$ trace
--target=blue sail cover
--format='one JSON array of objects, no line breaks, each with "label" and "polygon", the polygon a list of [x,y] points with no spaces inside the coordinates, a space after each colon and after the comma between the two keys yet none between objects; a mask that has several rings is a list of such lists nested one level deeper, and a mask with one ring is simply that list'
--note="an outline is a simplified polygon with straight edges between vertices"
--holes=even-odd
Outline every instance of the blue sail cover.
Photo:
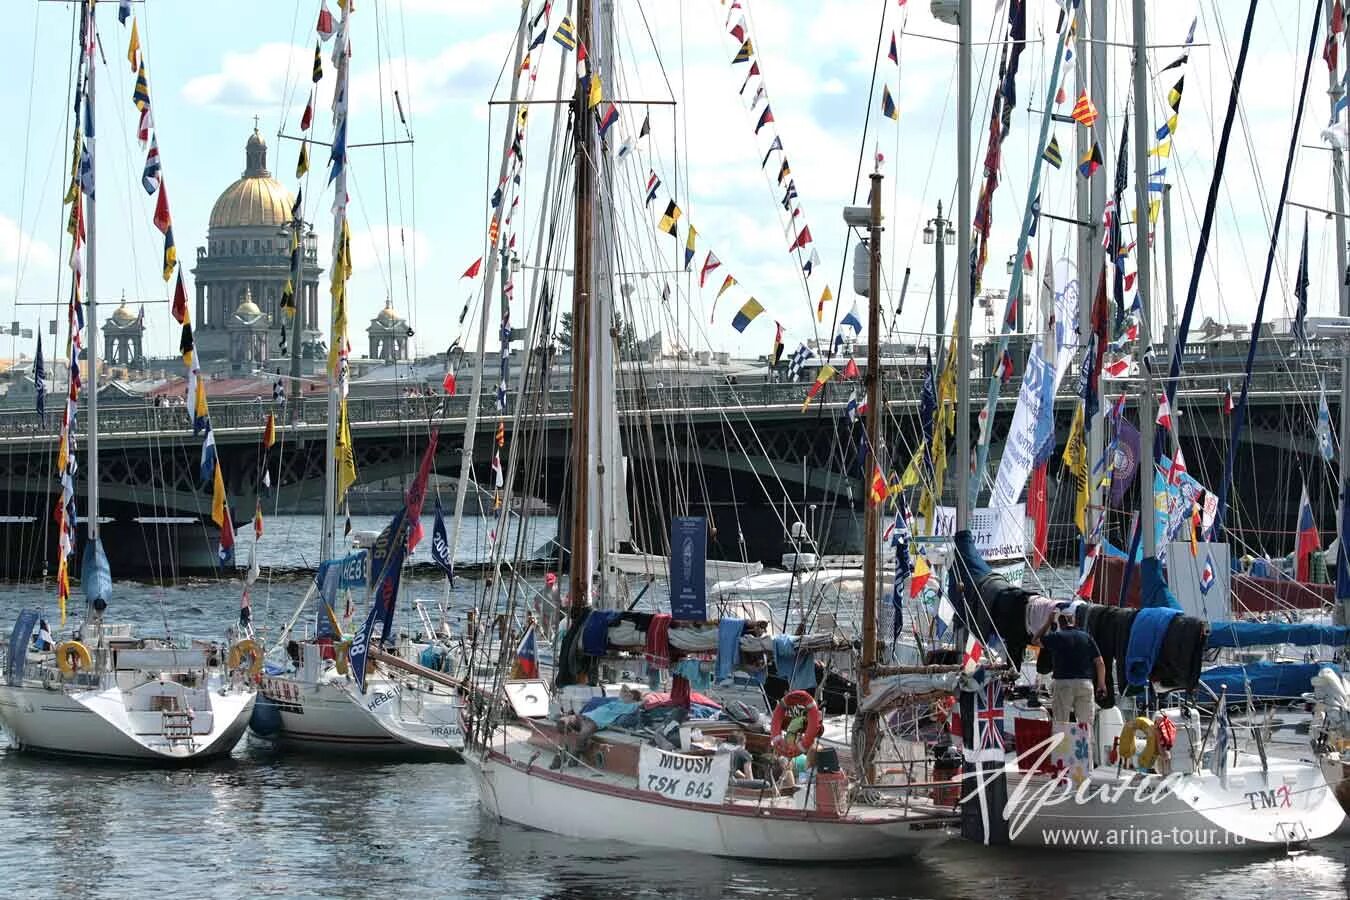
[{"label": "blue sail cover", "polygon": [[105,607],[112,594],[112,578],[109,562],[98,538],[93,538],[86,543],[82,561],[81,580],[88,603],[97,607]]},{"label": "blue sail cover", "polygon": [[1182,609],[1167,585],[1161,561],[1155,557],[1147,557],[1140,561],[1141,585],[1140,599],[1142,608],[1162,607]]},{"label": "blue sail cover", "polygon": [[1229,699],[1244,696],[1249,688],[1253,697],[1296,699],[1311,690],[1311,678],[1325,667],[1341,672],[1339,665],[1328,662],[1298,663],[1259,662],[1245,666],[1231,665],[1214,667],[1201,674],[1201,682],[1217,695],[1226,692]]},{"label": "blue sail cover", "polygon": [[1289,644],[1299,646],[1342,646],[1350,644],[1350,628],[1303,623],[1252,622],[1237,621],[1233,622],[1216,622],[1212,624],[1207,646],[1211,648],[1237,648]]}]

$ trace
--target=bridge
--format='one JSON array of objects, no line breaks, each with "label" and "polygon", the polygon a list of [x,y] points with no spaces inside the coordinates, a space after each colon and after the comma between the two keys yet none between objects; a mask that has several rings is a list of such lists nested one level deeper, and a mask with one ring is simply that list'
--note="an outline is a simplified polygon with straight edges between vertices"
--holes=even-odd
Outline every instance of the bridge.
[{"label": "bridge", "polygon": [[[639,540],[647,547],[661,546],[670,510],[686,509],[712,518],[715,556],[777,559],[783,544],[780,516],[803,518],[808,504],[834,510],[833,534],[841,550],[861,533],[862,483],[843,473],[855,464],[840,440],[849,386],[831,383],[805,413],[801,406],[808,385],[801,382],[652,387],[620,390],[618,407],[624,441],[637,440],[643,448],[629,457],[630,499]],[[201,438],[192,434],[187,408],[144,405],[100,406],[100,512],[120,526],[145,517],[181,517],[199,522],[209,518],[212,488],[199,482]],[[211,402],[211,421],[236,524],[246,524],[261,486],[261,433],[268,411],[278,413],[278,445],[268,457],[273,487],[264,508],[284,513],[320,509],[323,497],[327,399],[305,399],[295,408],[255,401]],[[349,414],[361,484],[411,476],[432,428],[441,433],[434,471],[458,476],[469,400],[463,396],[349,399]],[[1316,378],[1283,372],[1254,376],[1250,416],[1235,482],[1240,501],[1249,507],[1262,495],[1261,509],[1291,522],[1298,499],[1275,494],[1272,480],[1287,455],[1315,453],[1310,423],[1317,404]],[[51,414],[43,424],[32,411],[0,413],[0,514],[10,525],[29,528],[27,562],[9,553],[0,574],[11,577],[33,570],[44,528],[57,495],[53,467],[60,419]],[[570,394],[553,390],[525,400],[532,406],[517,435],[508,427],[508,442],[529,443],[531,464],[519,467],[515,491],[556,504],[563,502],[569,465]],[[1179,426],[1190,469],[1221,471],[1229,424],[1218,411],[1220,382],[1202,375],[1182,379]],[[916,443],[919,381],[887,381],[889,414],[884,438],[891,447],[911,447]],[[485,399],[478,419],[474,466],[480,482],[490,483],[489,467],[498,415],[492,400]],[[1004,386],[994,419],[992,460],[997,460],[1019,389],[1015,380]],[[1071,373],[1056,400],[1058,435],[1065,435],[1076,401]],[[1334,485],[1309,485],[1323,495],[1314,505],[1334,523]],[[210,561],[215,529],[190,529],[208,553],[184,556]],[[86,510],[84,477],[90,471],[80,435],[80,512]],[[979,410],[988,380],[972,383],[973,413]]]}]

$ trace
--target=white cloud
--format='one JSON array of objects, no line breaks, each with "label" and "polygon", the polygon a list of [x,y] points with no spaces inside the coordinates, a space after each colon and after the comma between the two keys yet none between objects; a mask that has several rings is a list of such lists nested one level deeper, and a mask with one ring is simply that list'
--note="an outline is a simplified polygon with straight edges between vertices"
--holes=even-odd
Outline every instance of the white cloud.
[{"label": "white cloud", "polygon": [[284,107],[287,91],[312,70],[312,50],[304,47],[281,43],[267,43],[249,51],[223,53],[219,72],[190,78],[182,89],[183,97],[194,105],[211,107],[234,114],[276,113]]}]

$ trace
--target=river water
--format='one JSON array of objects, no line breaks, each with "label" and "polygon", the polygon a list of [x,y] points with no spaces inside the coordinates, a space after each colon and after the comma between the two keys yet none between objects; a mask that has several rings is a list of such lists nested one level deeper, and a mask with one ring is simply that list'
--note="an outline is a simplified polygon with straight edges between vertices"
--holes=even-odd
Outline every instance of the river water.
[{"label": "river water", "polygon": [[[624,896],[715,897],[1149,898],[1345,898],[1350,876],[1350,837],[1337,836],[1296,855],[1239,856],[1007,850],[952,841],[909,863],[842,867],[797,867],[730,861],[622,845],[596,846],[491,821],[480,814],[473,780],[464,765],[279,755],[245,738],[227,760],[190,772],[47,759],[0,749],[0,896],[120,898],[171,894],[186,897],[521,897],[582,898]],[[176,636],[216,638],[237,613],[240,583],[208,580],[161,587],[118,581],[109,621],[134,621],[144,632],[162,632],[166,620]],[[255,622],[276,631],[292,612],[306,585],[300,576],[268,579],[266,565],[297,566],[319,537],[315,519],[270,521],[260,554],[265,570],[252,595]],[[0,630],[6,630],[21,605],[41,605],[54,613],[54,596],[35,584],[0,587]],[[425,574],[405,579],[407,597],[439,598],[444,582]],[[491,526],[475,522],[460,542],[460,559],[473,558]],[[528,547],[552,537],[552,519],[531,520]],[[461,579],[451,601],[466,604],[474,584]],[[382,519],[355,522],[357,528],[379,528]]]}]

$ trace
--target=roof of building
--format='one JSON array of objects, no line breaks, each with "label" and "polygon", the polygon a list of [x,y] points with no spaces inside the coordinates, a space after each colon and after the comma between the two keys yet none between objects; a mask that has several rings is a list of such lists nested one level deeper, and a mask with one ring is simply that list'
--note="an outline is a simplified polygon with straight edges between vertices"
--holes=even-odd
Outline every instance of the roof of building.
[{"label": "roof of building", "polygon": [[255,128],[246,145],[246,167],[241,177],[227,188],[215,202],[209,220],[209,229],[263,226],[277,228],[289,222],[294,198],[284,185],[272,177],[266,165],[266,144]]}]

